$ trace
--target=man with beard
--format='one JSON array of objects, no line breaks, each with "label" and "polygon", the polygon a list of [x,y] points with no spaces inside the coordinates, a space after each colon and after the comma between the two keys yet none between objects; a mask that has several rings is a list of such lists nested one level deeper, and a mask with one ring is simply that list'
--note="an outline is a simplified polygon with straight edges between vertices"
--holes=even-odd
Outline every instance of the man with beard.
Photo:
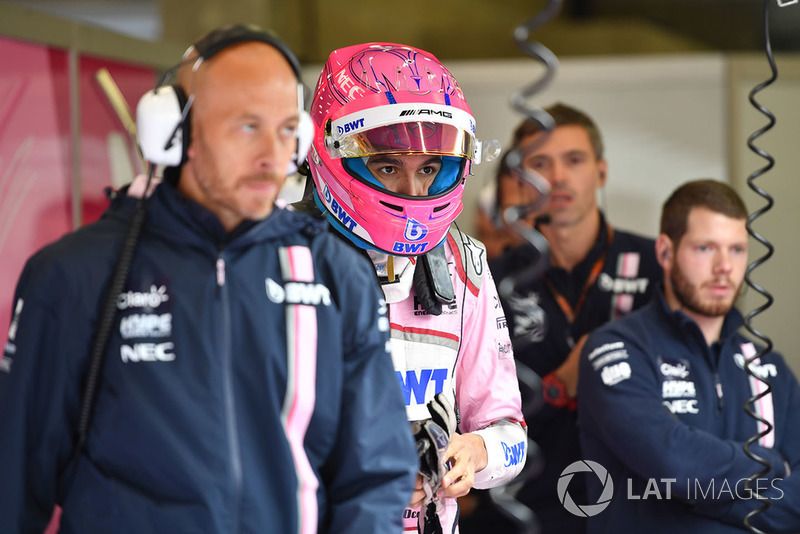
[{"label": "man with beard", "polygon": [[[578,391],[581,440],[586,462],[574,469],[593,472],[588,486],[589,506],[577,506],[569,500],[569,479],[559,490],[567,508],[590,516],[588,532],[645,532],[649,534],[682,532],[731,533],[743,530],[745,516],[759,506],[755,493],[772,506],[752,519],[752,525],[769,532],[800,532],[800,461],[800,387],[780,355],[767,351],[749,365],[756,378],[745,371],[746,361],[758,353],[757,345],[737,332],[743,321],[734,304],[742,286],[747,263],[748,238],[745,206],[732,188],[714,180],[698,180],[680,186],[664,204],[655,253],[664,272],[663,291],[650,304],[622,319],[597,330],[588,338],[581,355]],[[767,392],[751,406],[761,421],[748,416],[742,408],[751,396]],[[752,438],[749,455],[742,447]]]},{"label": "man with beard", "polygon": [[[388,319],[371,264],[331,235],[320,221],[274,204],[288,171],[297,164],[311,136],[303,106],[299,63],[289,49],[269,33],[239,25],[215,30],[191,46],[178,67],[178,86],[160,86],[143,97],[138,109],[139,141],[149,162],[173,166],[147,200],[144,225],[127,276],[108,313],[99,313],[133,213],[141,214],[131,191],[118,193],[102,219],[47,246],[28,261],[17,287],[14,314],[0,368],[0,533],[42,532],[56,504],[62,506],[61,533],[235,533],[400,532],[400,517],[412,491],[418,461],[389,352]],[[111,323],[94,399],[86,410],[89,356],[98,323]],[[170,145],[177,147],[177,158],[171,160]]]}]

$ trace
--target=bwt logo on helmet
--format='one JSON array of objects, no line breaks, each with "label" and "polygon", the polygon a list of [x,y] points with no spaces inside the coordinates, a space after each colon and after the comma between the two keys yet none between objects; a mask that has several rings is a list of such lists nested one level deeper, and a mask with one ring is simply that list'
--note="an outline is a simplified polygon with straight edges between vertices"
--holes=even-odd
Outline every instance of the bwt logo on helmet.
[{"label": "bwt logo on helmet", "polygon": [[[569,465],[562,471],[557,484],[557,494],[560,501],[567,511],[579,517],[591,517],[597,515],[607,508],[613,496],[614,487],[612,479],[605,467],[598,463],[590,460],[579,460]],[[568,487],[575,473],[591,472],[599,479],[602,485],[602,491],[595,504],[576,504],[568,492]]]},{"label": "bwt logo on helmet", "polygon": [[343,125],[337,125],[337,133],[340,135],[352,132],[360,128],[364,127],[364,118],[360,118],[346,123],[342,126]]},{"label": "bwt logo on helmet", "polygon": [[423,108],[421,109],[410,109],[402,110],[399,116],[428,115],[436,115],[440,116],[444,118],[452,118],[452,113],[447,111],[430,109]]},{"label": "bwt logo on helmet", "polygon": [[[409,241],[418,241],[425,238],[428,233],[428,228],[414,219],[409,218],[404,229],[404,237]],[[412,254],[419,254],[425,252],[428,242],[420,243],[411,243],[396,241],[393,246],[393,252]]]},{"label": "bwt logo on helmet", "polygon": [[427,226],[424,225],[414,219],[408,218],[404,231],[404,237],[409,241],[418,241],[426,237],[428,230]]},{"label": "bwt logo on helmet", "polygon": [[347,214],[343,207],[339,205],[337,201],[332,196],[326,184],[323,193],[326,204],[328,205],[331,211],[348,230],[352,232],[357,225],[351,216]]}]

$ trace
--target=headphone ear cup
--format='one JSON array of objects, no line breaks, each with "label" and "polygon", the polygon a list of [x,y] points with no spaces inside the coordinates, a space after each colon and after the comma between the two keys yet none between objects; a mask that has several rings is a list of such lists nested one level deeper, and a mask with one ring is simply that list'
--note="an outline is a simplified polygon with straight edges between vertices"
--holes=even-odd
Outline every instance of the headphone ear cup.
[{"label": "headphone ear cup", "polygon": [[152,164],[176,167],[181,165],[185,160],[189,139],[188,115],[186,122],[182,119],[184,109],[187,103],[186,95],[180,87],[175,85],[166,85],[150,90],[141,97],[137,106],[137,139],[144,159]]},{"label": "headphone ear cup", "polygon": [[305,161],[313,140],[315,130],[313,122],[310,116],[306,111],[302,111],[299,116],[299,120],[297,128],[297,146],[296,153],[289,165],[287,174],[291,174],[295,173],[300,165]]}]

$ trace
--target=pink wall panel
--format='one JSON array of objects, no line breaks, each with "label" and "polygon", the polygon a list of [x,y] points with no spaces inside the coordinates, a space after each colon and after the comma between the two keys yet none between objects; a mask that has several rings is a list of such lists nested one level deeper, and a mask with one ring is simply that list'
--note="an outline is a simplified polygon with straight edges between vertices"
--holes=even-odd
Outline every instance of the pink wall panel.
[{"label": "pink wall panel", "polygon": [[63,51],[0,38],[0,322],[3,341],[10,321],[11,302],[16,281],[26,259],[36,250],[72,228],[69,137],[69,96],[67,74],[67,54]]}]

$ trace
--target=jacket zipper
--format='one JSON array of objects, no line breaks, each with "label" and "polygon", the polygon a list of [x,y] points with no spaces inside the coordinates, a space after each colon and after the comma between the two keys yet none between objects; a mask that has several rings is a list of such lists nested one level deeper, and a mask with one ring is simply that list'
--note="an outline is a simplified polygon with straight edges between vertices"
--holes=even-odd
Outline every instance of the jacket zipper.
[{"label": "jacket zipper", "polygon": [[724,407],[724,397],[722,385],[718,372],[715,368],[714,373],[715,389],[717,397],[717,403],[718,411],[722,411]]},{"label": "jacket zipper", "polygon": [[233,390],[233,368],[231,349],[230,314],[230,304],[228,290],[226,283],[226,266],[224,256],[220,253],[216,262],[216,279],[220,292],[222,303],[222,339],[223,381],[226,422],[226,431],[228,436],[229,456],[234,493],[232,514],[234,527],[233,532],[239,532],[239,511],[242,487],[242,473],[235,402]]}]

